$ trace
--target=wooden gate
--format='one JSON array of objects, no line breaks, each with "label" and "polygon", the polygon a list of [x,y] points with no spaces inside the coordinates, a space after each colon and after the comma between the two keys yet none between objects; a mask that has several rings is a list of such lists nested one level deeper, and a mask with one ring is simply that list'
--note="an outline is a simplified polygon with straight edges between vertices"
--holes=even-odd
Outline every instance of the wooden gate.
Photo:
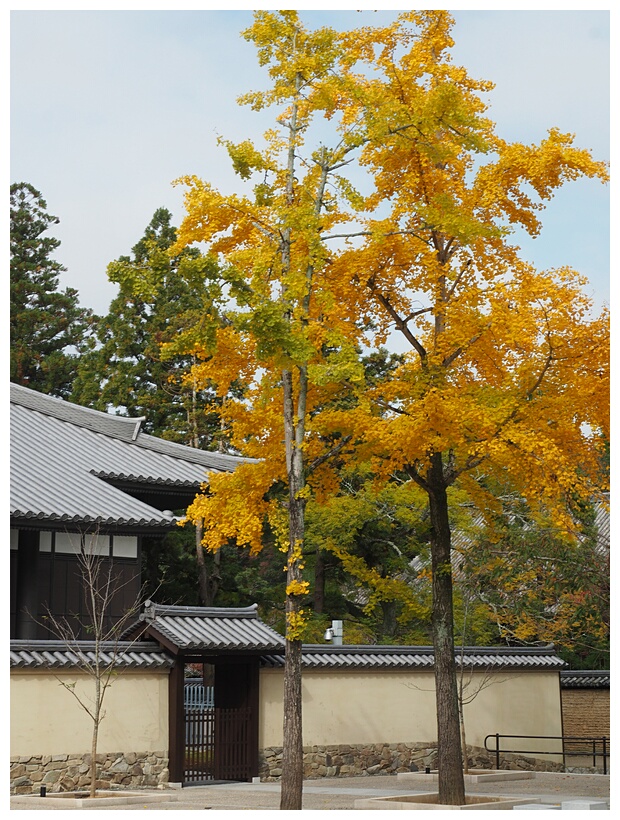
[{"label": "wooden gate", "polygon": [[215,780],[215,707],[190,707],[185,709],[185,748],[183,768],[183,782],[197,784]]},{"label": "wooden gate", "polygon": [[185,727],[184,784],[200,784],[215,780],[234,781],[250,781],[253,775],[253,759],[251,737],[251,707],[227,708],[199,707],[185,709]]}]

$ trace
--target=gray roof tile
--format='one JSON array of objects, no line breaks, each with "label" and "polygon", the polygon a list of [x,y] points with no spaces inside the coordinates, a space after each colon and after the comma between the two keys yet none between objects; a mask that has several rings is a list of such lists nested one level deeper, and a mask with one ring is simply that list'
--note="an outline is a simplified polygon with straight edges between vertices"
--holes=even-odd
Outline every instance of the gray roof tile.
[{"label": "gray roof tile", "polygon": [[199,489],[208,479],[208,472],[232,470],[244,459],[199,450],[149,436],[139,431],[140,420],[123,418],[81,407],[11,383],[11,518],[39,521],[158,527],[171,526],[171,520],[153,507],[136,499],[102,479],[119,480],[130,483]]},{"label": "gray roof tile", "polygon": [[[95,644],[91,641],[78,641],[69,645],[62,641],[36,640],[10,640],[10,668],[27,669],[51,668],[56,669],[73,669],[83,666],[83,662],[92,663],[95,659]],[[106,665],[113,663],[115,668],[147,669],[168,668],[173,664],[173,660],[154,642],[121,642],[119,643],[105,642],[100,645],[100,660]]]},{"label": "gray roof tile", "polygon": [[560,673],[560,682],[561,688],[571,689],[574,688],[583,688],[610,689],[610,670],[565,670]]},{"label": "gray roof tile", "polygon": [[[147,601],[144,611],[140,616],[140,621],[146,625],[146,635],[156,640],[160,639],[166,644],[171,645],[181,652],[194,651],[202,654],[209,651],[280,652],[284,645],[284,638],[264,623],[258,619],[256,604],[246,608],[215,608],[162,606]],[[136,629],[135,625],[129,628],[128,633]]]},{"label": "gray roof tile", "polygon": [[[433,668],[434,656],[433,648],[429,646],[357,646],[303,645],[302,656],[302,664],[304,668],[337,668],[341,669],[364,668],[395,668],[399,669],[412,668]],[[552,646],[533,649],[526,648],[466,647],[464,651],[464,665],[468,668],[488,669],[492,668],[511,669],[559,669],[566,664],[556,655]],[[263,665],[275,667],[283,666],[283,657],[267,655],[263,657]],[[460,664],[460,648],[455,654],[457,664]]]},{"label": "gray roof tile", "polygon": [[[470,524],[468,529],[456,528],[452,531],[453,561],[458,566],[462,561],[461,553],[467,550],[472,544],[474,535],[483,531],[486,526],[484,512],[469,504]],[[593,498],[594,516],[594,522],[597,533],[597,550],[603,554],[608,553],[610,548],[610,496],[609,492],[602,492],[599,498]],[[577,538],[581,540],[584,536],[580,532],[576,531]],[[465,506],[464,511],[468,511]]]}]

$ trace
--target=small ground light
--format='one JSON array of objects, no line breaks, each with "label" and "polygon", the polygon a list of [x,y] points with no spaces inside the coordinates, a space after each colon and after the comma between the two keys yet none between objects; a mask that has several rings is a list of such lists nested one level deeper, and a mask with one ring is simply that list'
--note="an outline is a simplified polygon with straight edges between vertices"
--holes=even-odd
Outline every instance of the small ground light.
[{"label": "small ground light", "polygon": [[44,785],[40,787],[40,795],[41,797],[45,797],[46,795],[46,785],[45,787]]}]

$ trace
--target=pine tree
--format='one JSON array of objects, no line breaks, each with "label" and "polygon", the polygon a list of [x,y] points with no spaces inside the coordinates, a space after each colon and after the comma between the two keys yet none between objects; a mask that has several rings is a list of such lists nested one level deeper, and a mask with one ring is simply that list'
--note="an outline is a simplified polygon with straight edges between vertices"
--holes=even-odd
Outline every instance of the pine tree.
[{"label": "pine tree", "polygon": [[[131,256],[122,256],[108,265],[108,278],[119,285],[119,291],[97,328],[97,346],[83,357],[71,397],[76,402],[104,411],[113,410],[119,414],[145,418],[143,429],[150,434],[204,449],[226,449],[217,412],[205,414],[203,408],[214,398],[208,388],[199,391],[184,378],[193,362],[191,355],[162,355],[161,344],[172,342],[187,326],[198,321],[201,307],[208,296],[204,283],[204,268],[215,265],[213,261],[203,257],[197,251],[186,251],[176,257],[170,257],[168,250],[176,239],[176,230],[171,224],[172,214],[165,207],[156,210],[140,241],[133,247]],[[139,275],[148,281],[148,287],[137,283]],[[188,275],[188,268],[198,275]]]},{"label": "pine tree", "polygon": [[10,188],[10,250],[11,254],[10,281],[10,381],[63,398],[69,394],[76,371],[79,353],[87,339],[92,320],[92,312],[79,306],[77,289],[67,288],[63,291],[58,290],[59,276],[66,269],[50,255],[61,245],[58,239],[45,235],[51,226],[59,223],[59,219],[47,212],[47,205],[40,192],[28,183],[13,183]]},{"label": "pine tree", "polygon": [[[211,301],[207,281],[217,263],[193,248],[172,257],[168,250],[176,240],[176,230],[171,223],[172,215],[166,208],[156,210],[143,236],[132,249],[131,256],[122,256],[108,265],[108,278],[119,285],[119,293],[98,325],[96,342],[88,353],[82,357],[71,397],[73,401],[103,411],[144,418],[143,430],[150,434],[193,447],[227,452],[227,436],[218,411],[218,398],[208,383],[198,386],[190,371],[195,359],[191,352],[178,352],[179,339],[185,339],[189,328],[193,344],[203,337],[201,315]],[[190,564],[191,554],[196,563],[198,596],[203,606],[214,605],[222,575],[220,555],[206,555],[201,543],[201,523],[196,521],[196,534],[184,533],[173,543],[167,540],[164,555],[154,542],[149,548],[151,554],[145,566],[146,576],[152,581],[162,573],[169,575]],[[230,391],[240,396],[240,388],[234,383]],[[189,592],[195,580],[189,579]]]}]

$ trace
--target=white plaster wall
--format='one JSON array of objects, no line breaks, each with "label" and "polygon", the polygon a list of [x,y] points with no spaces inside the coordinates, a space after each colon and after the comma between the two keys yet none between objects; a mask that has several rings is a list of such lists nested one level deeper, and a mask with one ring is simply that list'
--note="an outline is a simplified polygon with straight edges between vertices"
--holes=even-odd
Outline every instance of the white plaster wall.
[{"label": "white plaster wall", "polygon": [[[308,670],[303,672],[303,730],[304,746],[315,745],[414,742],[432,742],[437,739],[433,672],[429,671],[367,670]],[[522,671],[498,673],[488,679],[487,684],[464,710],[468,745],[483,746],[485,736],[493,733],[556,736],[562,733],[559,679],[557,672]],[[260,703],[259,748],[282,746],[282,721],[283,673],[281,669],[262,669],[260,676]],[[483,673],[475,673],[468,692],[475,692],[484,679]]]},{"label": "white plaster wall", "polygon": [[[10,678],[11,711],[10,744],[10,756],[79,754],[91,752],[92,722],[71,693],[61,686],[56,678],[48,673],[12,671]],[[129,671],[117,675],[106,693],[103,706],[106,715],[100,725],[98,752],[133,752],[164,751],[168,750],[168,669],[159,673],[136,673]],[[63,673],[57,677],[68,683],[76,682],[76,692],[92,700],[93,682],[86,675]]]},{"label": "white plaster wall", "polygon": [[[435,735],[435,699],[432,673],[420,673],[415,681],[416,689],[412,688],[414,681],[410,673],[391,670],[357,672],[353,671],[309,670],[303,672],[302,683],[304,745],[355,744],[404,741],[410,739],[431,740]],[[281,669],[261,670],[259,741],[259,748],[282,745],[282,719],[283,674]]]},{"label": "white plaster wall", "polygon": [[[474,700],[465,706],[465,719],[467,744],[483,747],[485,736],[491,734],[558,737],[562,735],[562,724],[559,673],[555,671],[525,671],[497,672],[487,676],[479,671],[473,677],[470,691],[478,693]],[[560,741],[522,740],[509,741],[502,739],[501,749],[536,749],[542,751],[549,751],[561,748]],[[551,762],[558,759],[545,755]],[[481,684],[485,687],[479,691]],[[492,741],[489,746],[495,747]],[[468,694],[466,689],[465,700]]]}]

